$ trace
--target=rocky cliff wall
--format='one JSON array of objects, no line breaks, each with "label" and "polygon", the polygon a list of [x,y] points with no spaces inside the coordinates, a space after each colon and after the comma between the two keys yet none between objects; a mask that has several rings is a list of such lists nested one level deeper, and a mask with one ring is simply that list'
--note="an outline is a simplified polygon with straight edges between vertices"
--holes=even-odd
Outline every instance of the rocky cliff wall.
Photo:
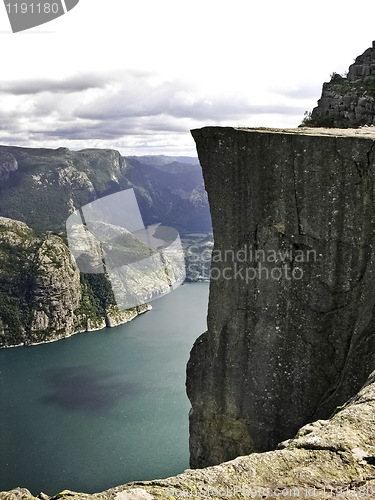
[{"label": "rocky cliff wall", "polygon": [[187,388],[192,407],[190,418],[191,466],[199,467],[215,464],[249,453],[270,450],[280,442],[293,436],[301,426],[316,419],[326,418],[359,389],[375,366],[375,257],[374,253],[375,223],[374,189],[375,167],[374,133],[357,130],[309,129],[292,130],[242,129],[210,127],[193,131],[210,201],[215,243],[212,262],[207,331],[195,342],[188,365]]},{"label": "rocky cliff wall", "polygon": [[303,124],[308,126],[325,127],[337,127],[346,128],[364,126],[375,126],[375,43],[374,41],[372,47],[367,49],[364,53],[356,58],[354,63],[349,68],[347,76],[343,76],[333,72],[330,82],[323,83],[322,94],[318,102],[318,106],[314,108],[310,116],[306,117]]},{"label": "rocky cliff wall", "polygon": [[5,346],[37,342],[61,336],[73,333],[75,320],[74,311],[78,308],[81,298],[81,292],[79,271],[70,256],[69,250],[59,237],[52,235],[42,238],[37,238],[29,227],[24,223],[0,217],[0,250],[1,254],[0,275],[0,345]]}]

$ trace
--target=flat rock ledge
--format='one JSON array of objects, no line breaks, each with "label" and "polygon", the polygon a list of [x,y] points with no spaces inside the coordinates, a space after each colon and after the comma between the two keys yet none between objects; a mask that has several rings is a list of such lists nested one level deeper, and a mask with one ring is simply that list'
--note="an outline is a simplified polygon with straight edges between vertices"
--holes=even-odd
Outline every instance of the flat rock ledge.
[{"label": "flat rock ledge", "polygon": [[131,483],[94,494],[79,493],[66,490],[53,497],[49,497],[43,493],[35,497],[26,489],[20,488],[0,493],[0,500],[92,500],[144,500],[163,499],[176,500],[180,498],[202,499],[245,498],[266,498],[270,499],[283,498],[354,499],[375,498],[375,372],[373,372],[364,386],[357,395],[336,411],[329,420],[319,420],[303,427],[294,438],[280,444],[277,450],[243,456],[216,466],[201,469],[187,470],[182,474],[166,479]]}]

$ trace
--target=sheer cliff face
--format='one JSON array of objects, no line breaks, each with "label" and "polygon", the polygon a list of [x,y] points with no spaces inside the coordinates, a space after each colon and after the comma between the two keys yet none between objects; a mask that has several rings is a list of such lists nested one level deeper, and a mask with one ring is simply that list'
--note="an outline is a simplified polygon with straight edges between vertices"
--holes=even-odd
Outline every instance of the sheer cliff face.
[{"label": "sheer cliff face", "polygon": [[318,418],[325,418],[359,389],[375,366],[375,289],[375,218],[374,195],[375,160],[374,134],[351,130],[316,129],[294,130],[259,130],[210,127],[193,131],[209,197],[214,231],[215,246],[213,256],[207,331],[195,342],[188,365],[187,390],[192,406],[190,417],[191,466],[199,467],[215,464],[255,451],[271,450],[278,443],[293,436],[302,425]]},{"label": "sheer cliff face", "polygon": [[25,223],[1,217],[0,218],[0,347],[12,345],[36,343],[42,341],[51,340],[72,334],[76,331],[76,319],[74,311],[78,309],[82,297],[79,271],[62,239],[52,234],[39,239]]}]

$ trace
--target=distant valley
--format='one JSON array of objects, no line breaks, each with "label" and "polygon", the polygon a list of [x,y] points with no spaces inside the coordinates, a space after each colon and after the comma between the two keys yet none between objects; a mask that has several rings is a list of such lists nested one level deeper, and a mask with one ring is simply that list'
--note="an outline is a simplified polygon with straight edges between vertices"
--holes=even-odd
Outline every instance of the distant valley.
[{"label": "distant valley", "polygon": [[[0,250],[1,254],[0,275],[0,346],[17,345],[52,340],[77,332],[116,325],[128,320],[145,310],[141,308],[124,312],[117,308],[108,278],[105,274],[81,274],[67,248],[65,223],[70,214],[85,205],[105,196],[133,188],[145,226],[157,223],[174,228],[179,232],[186,255],[186,279],[191,282],[208,278],[207,258],[201,261],[201,256],[212,250],[212,230],[208,200],[198,159],[193,157],[143,156],[122,157],[116,150],[87,149],[75,152],[66,148],[50,149],[36,149],[0,146]],[[151,284],[157,289],[162,286],[157,276],[150,275]]]}]

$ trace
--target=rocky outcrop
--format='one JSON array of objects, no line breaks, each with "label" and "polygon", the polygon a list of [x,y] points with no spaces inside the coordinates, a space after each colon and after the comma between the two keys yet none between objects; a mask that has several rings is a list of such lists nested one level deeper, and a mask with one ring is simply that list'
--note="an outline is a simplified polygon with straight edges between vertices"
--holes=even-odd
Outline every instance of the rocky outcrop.
[{"label": "rocky outcrop", "polygon": [[375,41],[372,42],[372,47],[367,49],[364,53],[356,58],[354,62],[349,68],[347,78],[351,81],[355,81],[364,78],[371,77],[375,78]]},{"label": "rocky outcrop", "polygon": [[0,179],[1,181],[8,180],[9,176],[11,173],[16,171],[18,167],[18,165],[17,161],[13,155],[4,151],[0,151]]},{"label": "rocky outcrop", "polygon": [[34,242],[35,251],[30,254],[31,259],[29,270],[29,282],[26,291],[30,317],[30,325],[25,324],[26,336],[30,339],[36,338],[38,340],[55,334],[64,336],[71,334],[75,331],[75,316],[74,311],[78,308],[81,298],[80,274],[70,254],[69,250],[60,237],[53,235],[48,235],[47,237]]},{"label": "rocky outcrop", "polygon": [[73,333],[75,325],[74,311],[78,308],[81,298],[80,275],[67,247],[59,237],[54,235],[49,235],[43,238],[36,237],[32,230],[24,223],[0,217],[0,248],[1,254],[0,277],[0,316],[2,324],[0,335],[0,346],[34,343]]},{"label": "rocky outcrop", "polygon": [[[238,457],[234,460],[215,466],[199,470],[188,470],[176,477],[127,484],[96,494],[77,493],[65,490],[50,499],[54,500],[145,500],[189,498],[194,499],[209,498],[213,500],[227,498],[266,498],[272,500],[279,498],[307,498],[349,500],[375,497],[375,444],[374,440],[375,418],[375,383],[373,374],[361,391],[329,420],[317,421],[302,428],[294,438],[280,445],[278,450]],[[8,492],[0,492],[0,500],[34,500],[33,495],[26,489],[18,488]],[[36,497],[40,500],[50,500],[48,496],[42,493]]]},{"label": "rocky outcrop", "polygon": [[292,437],[302,425],[317,419],[325,419],[359,389],[375,366],[375,296],[373,284],[375,277],[375,221],[374,190],[375,168],[375,134],[370,130],[300,129],[296,130],[244,129],[210,127],[193,131],[210,201],[215,243],[212,260],[207,332],[195,342],[188,365],[187,390],[192,406],[190,417],[191,466],[199,467],[215,464],[249,453],[271,450],[280,442]]},{"label": "rocky outcrop", "polygon": [[307,114],[302,125],[320,127],[337,127],[346,128],[364,126],[375,126],[375,43],[374,41],[372,47],[367,49],[363,54],[357,57],[354,63],[350,66],[346,77],[333,72],[330,82],[323,83],[322,96],[318,102],[318,106],[314,108],[311,114]]},{"label": "rocky outcrop", "polygon": [[56,235],[37,236],[27,225],[22,222],[0,217],[0,347],[31,344],[60,339],[80,331],[88,331],[124,323],[150,308],[146,305],[124,311],[118,309],[114,300],[111,286],[104,275],[80,275],[77,265],[63,239]]}]

